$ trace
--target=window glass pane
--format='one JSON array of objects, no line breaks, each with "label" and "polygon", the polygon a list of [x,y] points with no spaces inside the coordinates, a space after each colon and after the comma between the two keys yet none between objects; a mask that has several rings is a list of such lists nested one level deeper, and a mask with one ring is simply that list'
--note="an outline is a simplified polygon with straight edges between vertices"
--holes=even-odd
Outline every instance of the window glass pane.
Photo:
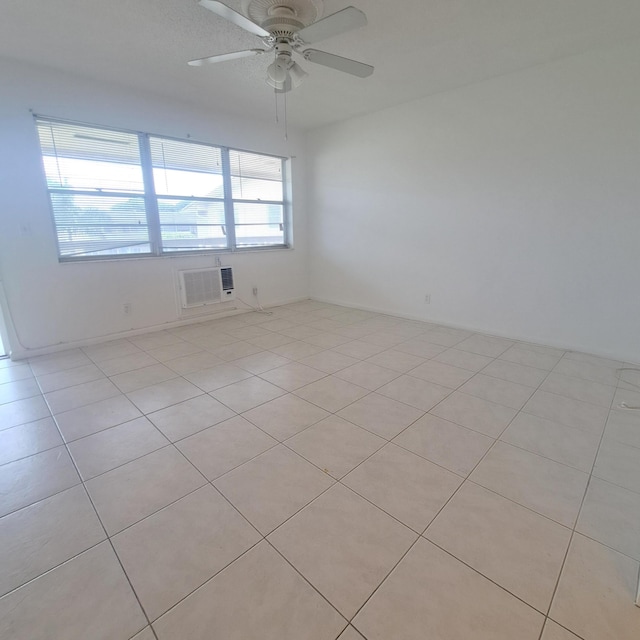
[{"label": "window glass pane", "polygon": [[57,188],[101,192],[127,192],[144,193],[138,138],[134,134],[53,122],[38,121],[38,130],[42,149],[45,172],[49,188]]},{"label": "window glass pane", "polygon": [[224,198],[222,170],[221,148],[190,142],[151,137],[150,142],[155,190],[157,195]]},{"label": "window glass pane", "polygon": [[227,242],[224,203],[220,202],[168,199],[159,199],[158,203],[161,227],[162,242],[164,251],[179,251],[215,249],[226,248]]},{"label": "window glass pane", "polygon": [[144,201],[142,197],[126,197],[75,195],[71,193],[52,193],[51,197],[61,257],[73,257],[111,255],[124,255],[146,253],[151,251],[149,240]]},{"label": "window glass pane", "polygon": [[268,156],[234,150],[230,150],[229,155],[231,175],[232,193],[234,199],[283,201],[282,185],[282,159]]},{"label": "window glass pane", "polygon": [[285,241],[282,205],[250,203],[234,203],[236,242],[238,246],[252,246],[283,245]]}]

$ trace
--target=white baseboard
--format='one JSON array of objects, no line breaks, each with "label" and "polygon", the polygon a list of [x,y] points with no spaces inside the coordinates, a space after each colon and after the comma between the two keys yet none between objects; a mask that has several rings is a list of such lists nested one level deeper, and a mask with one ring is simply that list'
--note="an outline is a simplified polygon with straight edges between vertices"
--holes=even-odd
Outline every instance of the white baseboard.
[{"label": "white baseboard", "polygon": [[[159,325],[155,325],[74,341],[64,342],[35,349],[20,347],[16,349],[12,348],[9,357],[13,360],[23,360],[28,358],[51,354],[71,349],[99,344],[119,339],[127,338],[168,329],[176,328],[193,324],[197,324],[251,312],[253,308],[242,308],[234,306],[217,313],[208,313],[165,323]],[[310,299],[306,296],[276,302],[266,305],[265,308],[272,308]]]}]

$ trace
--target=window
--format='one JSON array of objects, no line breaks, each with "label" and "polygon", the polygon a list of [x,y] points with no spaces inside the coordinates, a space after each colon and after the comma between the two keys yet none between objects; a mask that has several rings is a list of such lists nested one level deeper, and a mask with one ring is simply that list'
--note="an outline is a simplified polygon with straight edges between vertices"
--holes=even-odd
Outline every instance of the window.
[{"label": "window", "polygon": [[94,259],[104,257],[153,256],[206,251],[288,246],[288,231],[285,217],[284,194],[284,159],[200,143],[37,118],[44,168],[53,211],[60,260]]}]

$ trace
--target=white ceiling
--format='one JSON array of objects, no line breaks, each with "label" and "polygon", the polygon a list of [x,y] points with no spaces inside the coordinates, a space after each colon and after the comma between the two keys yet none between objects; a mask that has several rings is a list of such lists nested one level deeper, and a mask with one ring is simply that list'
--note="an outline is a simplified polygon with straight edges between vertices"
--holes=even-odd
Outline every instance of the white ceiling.
[{"label": "white ceiling", "polygon": [[[375,75],[363,80],[309,63],[303,64],[310,75],[302,86],[288,95],[289,124],[308,129],[561,58],[640,36],[640,1],[630,0],[325,0],[324,16],[353,4],[368,14],[369,26],[319,43],[315,47],[375,65]],[[270,121],[274,115],[274,95],[264,82],[266,66],[272,61],[265,56],[198,68],[186,66],[189,59],[261,46],[260,40],[199,6],[195,0],[1,0],[0,55],[182,99],[206,107]],[[241,10],[241,0],[225,0],[233,9]]]}]

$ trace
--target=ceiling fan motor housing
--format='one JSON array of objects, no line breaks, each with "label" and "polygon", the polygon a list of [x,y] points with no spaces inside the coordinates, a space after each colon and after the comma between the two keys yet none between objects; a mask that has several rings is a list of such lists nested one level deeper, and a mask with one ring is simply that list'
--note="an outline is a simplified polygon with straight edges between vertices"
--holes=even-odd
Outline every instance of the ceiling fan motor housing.
[{"label": "ceiling fan motor housing", "polygon": [[275,38],[292,38],[296,32],[318,20],[322,13],[322,0],[243,0],[243,9],[249,18],[271,34]]}]

